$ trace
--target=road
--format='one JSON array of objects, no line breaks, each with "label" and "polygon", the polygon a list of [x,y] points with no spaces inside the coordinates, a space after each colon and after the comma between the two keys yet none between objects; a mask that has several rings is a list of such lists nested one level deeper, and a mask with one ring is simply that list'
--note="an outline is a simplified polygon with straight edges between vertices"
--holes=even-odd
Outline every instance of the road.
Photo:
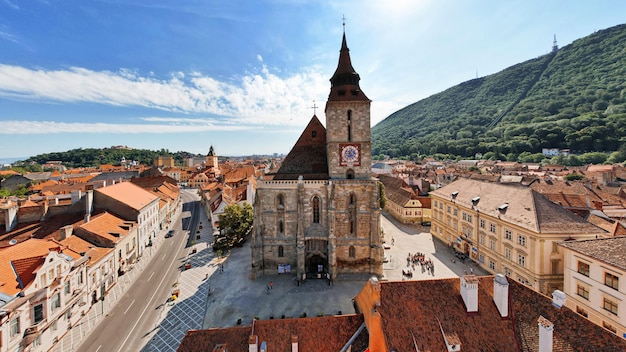
[{"label": "road", "polygon": [[[195,229],[198,221],[199,202],[193,193],[186,191],[180,191],[183,202],[183,211],[181,217],[177,219],[173,226],[175,233],[171,238],[166,238],[157,251],[152,257],[151,261],[142,274],[126,292],[117,304],[94,330],[81,344],[76,351],[83,352],[115,352],[140,351],[148,342],[153,331],[164,317],[161,313],[168,297],[170,297],[173,283],[177,281],[182,266],[188,255],[186,248],[189,240],[189,229]],[[91,309],[99,309],[97,305]]]}]

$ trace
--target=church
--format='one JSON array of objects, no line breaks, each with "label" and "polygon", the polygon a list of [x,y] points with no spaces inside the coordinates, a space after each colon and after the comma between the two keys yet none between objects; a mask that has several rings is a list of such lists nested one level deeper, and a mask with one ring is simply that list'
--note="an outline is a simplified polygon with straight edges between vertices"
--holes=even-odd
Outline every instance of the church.
[{"label": "church", "polygon": [[324,127],[315,113],[278,170],[258,180],[254,208],[254,223],[251,248],[252,254],[252,277],[256,278],[264,275],[282,273],[296,274],[298,282],[313,278],[325,278],[332,282],[355,275],[382,276],[383,250],[380,226],[380,198],[378,181],[372,177],[370,110],[371,101],[359,87],[360,76],[352,66],[344,29],[338,65],[331,79],[331,90],[325,107],[326,123]]}]

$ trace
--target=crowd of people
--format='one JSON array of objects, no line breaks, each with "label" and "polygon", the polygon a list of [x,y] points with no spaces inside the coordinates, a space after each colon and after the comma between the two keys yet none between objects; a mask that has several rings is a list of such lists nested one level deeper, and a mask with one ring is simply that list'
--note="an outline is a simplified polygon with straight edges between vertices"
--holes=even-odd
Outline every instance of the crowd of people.
[{"label": "crowd of people", "polygon": [[407,268],[406,272],[403,268],[402,273],[403,279],[406,278],[410,279],[413,275],[413,272],[418,265],[420,268],[422,273],[428,272],[428,274],[434,276],[434,264],[431,258],[427,259],[424,254],[419,252],[412,254],[409,252],[407,259]]}]

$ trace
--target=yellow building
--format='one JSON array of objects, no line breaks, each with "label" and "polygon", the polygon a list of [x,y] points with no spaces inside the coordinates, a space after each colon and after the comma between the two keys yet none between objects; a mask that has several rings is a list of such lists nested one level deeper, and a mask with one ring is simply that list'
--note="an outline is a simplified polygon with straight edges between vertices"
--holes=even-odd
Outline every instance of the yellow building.
[{"label": "yellow building", "polygon": [[378,178],[384,186],[386,200],[384,209],[397,220],[403,223],[410,224],[422,224],[429,223],[431,219],[430,198],[418,196],[414,190],[405,182],[401,179],[396,177],[385,175],[379,175]]},{"label": "yellow building", "polygon": [[592,322],[622,337],[626,337],[626,302],[625,286],[626,260],[624,256],[626,252],[626,237],[616,237],[579,241],[568,241],[558,244],[563,248],[565,269],[563,290],[567,296],[566,306],[587,318]]},{"label": "yellow building", "polygon": [[432,204],[432,221],[431,234],[448,244],[451,248],[465,255],[491,273],[502,273],[543,293],[548,293],[563,287],[563,254],[559,249],[558,242],[573,239],[591,239],[608,236],[607,232],[553,203],[544,196],[529,188],[518,184],[507,184],[483,182],[469,179],[460,179],[452,183],[430,193]]}]

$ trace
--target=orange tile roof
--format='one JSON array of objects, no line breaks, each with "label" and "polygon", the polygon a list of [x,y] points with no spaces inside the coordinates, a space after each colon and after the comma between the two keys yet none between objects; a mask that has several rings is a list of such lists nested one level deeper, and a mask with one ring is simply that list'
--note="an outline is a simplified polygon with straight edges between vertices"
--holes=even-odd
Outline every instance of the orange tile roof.
[{"label": "orange tile roof", "polygon": [[107,248],[99,247],[77,236],[71,236],[59,242],[61,243],[64,253],[76,260],[80,258],[84,255],[89,258],[88,265],[92,265],[98,262],[103,258],[116,249],[112,248]]},{"label": "orange tile roof", "polygon": [[136,210],[140,210],[158,198],[158,197],[131,182],[122,182],[113,185],[97,189],[96,191],[127,205]]},{"label": "orange tile roof", "polygon": [[[76,232],[83,230],[95,235],[106,239],[114,243],[118,242],[130,232],[130,226],[137,226],[136,222],[130,223],[108,212],[103,213],[92,217],[89,222],[82,224]],[[119,236],[113,235],[115,234],[119,234]]]},{"label": "orange tile roof", "polygon": [[51,250],[58,250],[59,246],[53,242],[47,240],[35,239],[30,239],[27,241],[21,242],[11,246],[5,247],[0,249],[0,284],[0,292],[13,296],[21,291],[15,274],[17,272],[25,285],[31,281],[34,276],[33,271],[41,264],[39,258],[45,258]]}]

